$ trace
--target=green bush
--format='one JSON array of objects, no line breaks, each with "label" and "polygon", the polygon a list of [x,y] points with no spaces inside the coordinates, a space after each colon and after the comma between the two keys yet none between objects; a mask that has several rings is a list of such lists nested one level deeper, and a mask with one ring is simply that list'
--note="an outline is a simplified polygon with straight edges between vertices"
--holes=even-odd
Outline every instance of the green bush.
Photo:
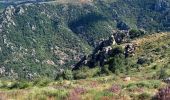
[{"label": "green bush", "polygon": [[83,67],[78,70],[74,71],[74,78],[77,79],[84,79],[88,77],[87,73],[89,69],[88,67]]},{"label": "green bush", "polygon": [[62,73],[64,74],[62,75],[64,79],[71,80],[73,79],[73,74],[71,70],[66,70]]},{"label": "green bush", "polygon": [[148,64],[152,62],[146,57],[141,57],[139,58],[138,59],[137,64],[143,65],[144,64]]},{"label": "green bush", "polygon": [[23,89],[27,88],[31,86],[31,83],[27,82],[20,82],[19,85],[19,89]]},{"label": "green bush", "polygon": [[90,94],[94,95],[95,99],[94,97],[94,100],[101,100],[103,96],[104,97],[110,97],[111,98],[115,96],[114,94],[108,91],[104,90],[105,91],[100,91],[100,92],[95,90],[91,90],[90,92],[89,90]]},{"label": "green bush", "polygon": [[54,98],[56,100],[65,100],[68,95],[69,91],[68,91],[64,89],[57,89],[51,88],[47,87],[49,88],[35,88],[29,93],[28,98],[25,99],[32,100],[46,100],[50,98]]},{"label": "green bush", "polygon": [[116,55],[123,54],[124,52],[124,50],[122,46],[116,45],[117,46],[112,46],[112,50],[113,48],[112,53],[113,51],[112,56],[114,57]]},{"label": "green bush", "polygon": [[27,82],[20,82],[13,81],[9,82],[4,82],[1,84],[1,88],[14,89],[24,89],[29,87],[30,85],[31,87],[31,83]]},{"label": "green bush", "polygon": [[42,93],[43,94],[49,97],[55,97],[57,100],[57,98],[60,99],[60,100],[65,98],[66,96],[67,98],[68,92],[68,91],[61,89],[63,90],[60,89],[58,90],[43,90]]},{"label": "green bush", "polygon": [[164,79],[170,76],[170,72],[169,74],[168,71],[166,69],[162,69],[157,73],[159,77],[159,79]]},{"label": "green bush", "polygon": [[151,80],[149,81],[143,81],[136,84],[138,87],[144,88],[148,88],[152,89],[155,88],[155,89],[159,87],[161,84],[161,82],[156,80]]},{"label": "green bush", "polygon": [[34,85],[42,87],[46,86],[53,80],[51,80],[48,78],[44,78],[42,79],[38,79],[33,82],[33,86]]},{"label": "green bush", "polygon": [[109,65],[105,65],[102,67],[101,68],[100,74],[110,75],[111,73],[111,71],[109,69]]},{"label": "green bush", "polygon": [[119,74],[119,72],[122,72],[120,73],[125,72],[126,68],[125,62],[125,58],[123,54],[118,54],[120,55],[117,55],[113,57],[110,58],[108,62],[109,64],[109,70],[116,74]]},{"label": "green bush", "polygon": [[157,80],[150,80],[148,81],[142,81],[135,83],[131,83],[127,85],[124,86],[124,88],[126,88],[131,91],[132,90],[138,88],[143,88],[156,89],[160,87],[161,85],[161,81]]},{"label": "green bush", "polygon": [[74,79],[82,79],[91,78],[98,75],[98,73],[100,73],[99,67],[93,68],[91,68],[84,66],[82,67],[78,70],[73,71]]},{"label": "green bush", "polygon": [[138,30],[132,29],[129,31],[129,35],[131,39],[139,37],[145,34],[145,31],[143,30]]},{"label": "green bush", "polygon": [[138,96],[138,100],[149,100],[153,97],[151,95],[145,92],[146,93],[143,93],[139,95]]},{"label": "green bush", "polygon": [[129,84],[126,86],[125,86],[128,91],[133,91],[139,88],[137,86],[135,83],[131,83]]}]

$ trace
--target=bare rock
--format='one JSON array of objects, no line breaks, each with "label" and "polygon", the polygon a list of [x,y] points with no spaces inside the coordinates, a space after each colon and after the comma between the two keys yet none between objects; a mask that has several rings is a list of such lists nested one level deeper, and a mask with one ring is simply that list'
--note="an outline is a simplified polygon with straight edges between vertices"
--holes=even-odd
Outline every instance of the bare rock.
[{"label": "bare rock", "polygon": [[164,82],[170,84],[170,77],[169,77],[165,79],[163,79]]},{"label": "bare rock", "polygon": [[126,77],[122,80],[126,81],[130,81],[131,79],[131,77]]},{"label": "bare rock", "polygon": [[127,57],[131,55],[134,55],[135,51],[137,46],[134,44],[127,44],[125,47],[125,57]]}]

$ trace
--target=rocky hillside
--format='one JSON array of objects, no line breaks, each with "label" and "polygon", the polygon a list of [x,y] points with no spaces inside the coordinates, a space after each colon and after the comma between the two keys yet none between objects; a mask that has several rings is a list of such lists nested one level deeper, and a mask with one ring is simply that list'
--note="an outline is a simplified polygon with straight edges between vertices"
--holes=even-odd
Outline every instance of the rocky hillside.
[{"label": "rocky hillside", "polygon": [[[169,37],[170,37],[169,33],[155,33],[157,34],[148,35],[138,38],[132,40],[124,41],[118,44],[115,42],[116,38],[112,39],[112,37],[109,39],[103,41],[99,44],[97,48],[95,48],[93,53],[89,55],[84,56],[76,65],[76,66],[73,70],[73,72],[74,78],[78,79],[82,79],[92,77],[110,75],[118,75],[116,76],[125,75],[137,75],[140,73],[149,79],[159,79],[163,80],[166,79],[169,81],[170,72],[169,74],[170,63],[169,61],[170,57],[170,41]],[[115,32],[120,34],[120,30],[119,32]],[[124,40],[128,40],[126,39],[121,39]]]},{"label": "rocky hillside", "polygon": [[112,34],[114,29],[125,30],[129,30],[130,28],[139,29],[144,29],[147,31],[169,31],[170,25],[170,18],[169,20],[170,12],[169,8],[170,0],[105,0],[107,1],[99,0],[90,1],[84,0],[75,0],[71,1],[65,0],[56,0],[54,1],[36,2],[16,4],[10,3],[12,4],[5,9],[0,16],[0,76],[4,77],[20,79],[20,78],[33,79],[38,77],[45,76],[55,78],[57,73],[63,69],[68,68],[72,69],[72,66],[82,58],[84,54],[89,54],[92,50],[99,42],[99,41],[108,37]]}]

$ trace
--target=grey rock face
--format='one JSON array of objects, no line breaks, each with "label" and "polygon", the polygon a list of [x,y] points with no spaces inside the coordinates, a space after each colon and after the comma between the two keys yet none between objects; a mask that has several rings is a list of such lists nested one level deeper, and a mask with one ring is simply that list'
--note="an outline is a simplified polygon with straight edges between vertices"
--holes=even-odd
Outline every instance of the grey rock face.
[{"label": "grey rock face", "polygon": [[127,44],[125,47],[125,57],[127,57],[131,55],[134,55],[136,49],[136,45],[134,44]]},{"label": "grey rock face", "polygon": [[163,79],[164,82],[170,84],[170,77],[169,77],[165,79]]},{"label": "grey rock face", "polygon": [[111,46],[114,45],[118,44],[116,43],[114,35],[112,35],[107,39],[105,39],[101,40],[94,50],[92,54],[88,56],[84,56],[75,66],[73,69],[77,69],[82,66],[84,65],[85,66],[90,66],[92,67],[97,65],[94,64],[98,64],[97,66],[103,66],[105,62],[105,59],[111,54],[112,48]]},{"label": "grey rock face", "polygon": [[[91,67],[98,66],[102,66],[100,67],[104,66],[105,62],[106,62],[105,60],[112,55],[113,50],[112,46],[118,44],[119,44],[126,41],[126,39],[128,36],[128,31],[123,31],[125,30],[119,31],[114,31],[113,29],[113,35],[112,35],[107,39],[105,39],[101,40],[94,50],[92,54],[88,56],[84,56],[75,66],[73,69],[77,69],[82,66],[87,66]],[[135,51],[135,46],[131,44],[130,44],[126,46],[125,51],[125,55],[127,55],[127,56],[134,53]]]},{"label": "grey rock face", "polygon": [[[96,47],[91,55],[87,56],[85,56],[77,63],[73,69],[73,70],[76,69],[81,68],[79,67],[86,66],[91,67],[98,66],[103,67],[107,59],[107,58],[111,57],[112,53],[113,55],[114,49],[112,46],[117,44],[126,43],[127,43],[127,41],[129,37],[128,34],[129,36],[129,31],[123,30],[119,31],[113,31],[113,35],[111,35],[108,39],[104,39],[100,42],[98,46],[96,46]],[[125,58],[131,56],[132,56],[136,53],[135,52],[137,45],[132,43],[129,43],[125,45],[124,52]]]}]

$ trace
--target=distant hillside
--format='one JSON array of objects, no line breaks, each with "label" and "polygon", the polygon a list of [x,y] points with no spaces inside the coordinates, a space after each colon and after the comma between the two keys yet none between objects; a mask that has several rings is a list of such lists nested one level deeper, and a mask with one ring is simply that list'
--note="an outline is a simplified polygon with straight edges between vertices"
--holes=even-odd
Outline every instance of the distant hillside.
[{"label": "distant hillside", "polygon": [[102,0],[86,1],[82,0],[75,3],[74,1],[72,2],[66,0],[65,2],[57,1],[50,1],[38,3],[31,3],[13,4],[5,9],[1,15],[0,20],[0,63],[1,77],[4,77],[20,79],[20,78],[33,79],[38,77],[45,76],[55,78],[57,73],[63,69],[67,68],[71,69],[75,63],[79,61],[82,56],[86,54],[89,54],[99,41],[108,37],[112,34],[112,31],[116,29],[123,30],[127,30],[131,28],[138,29],[143,29],[150,32],[155,31],[170,31],[170,12],[169,8],[170,0],[108,0],[104,1]]}]

